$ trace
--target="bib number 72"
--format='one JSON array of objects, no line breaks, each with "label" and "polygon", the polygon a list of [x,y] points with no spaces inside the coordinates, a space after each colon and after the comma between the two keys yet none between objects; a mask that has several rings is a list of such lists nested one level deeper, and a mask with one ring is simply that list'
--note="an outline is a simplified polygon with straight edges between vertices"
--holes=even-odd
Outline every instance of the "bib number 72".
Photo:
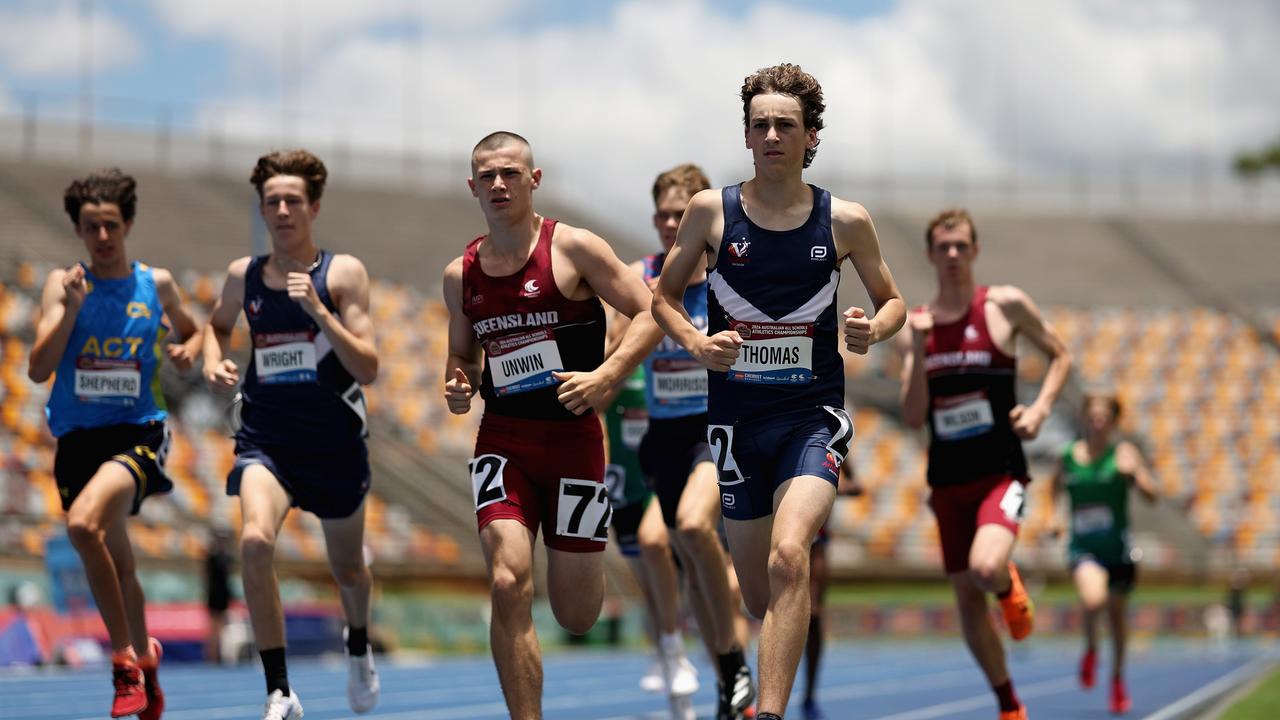
[{"label": "bib number 72", "polygon": [[583,538],[601,542],[607,541],[607,534],[612,512],[608,489],[603,483],[577,479],[562,478],[560,482],[557,510],[557,521],[556,534],[563,537]]}]

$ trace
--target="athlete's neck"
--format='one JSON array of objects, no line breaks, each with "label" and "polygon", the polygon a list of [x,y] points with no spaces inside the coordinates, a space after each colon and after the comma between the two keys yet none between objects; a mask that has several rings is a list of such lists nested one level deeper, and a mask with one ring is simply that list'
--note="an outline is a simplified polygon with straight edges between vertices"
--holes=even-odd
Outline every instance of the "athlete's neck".
[{"label": "athlete's neck", "polygon": [[965,311],[972,301],[976,290],[976,286],[971,276],[965,279],[952,281],[940,280],[938,294],[932,306],[935,311],[941,310],[945,314],[956,313]]},{"label": "athlete's neck", "polygon": [[1105,454],[1110,444],[1110,440],[1109,433],[1086,432],[1084,444],[1091,462],[1095,461]]},{"label": "athlete's neck", "polygon": [[484,254],[495,258],[516,259],[523,263],[529,256],[540,235],[543,218],[539,215],[535,213],[510,224],[489,224],[489,233],[480,246]]},{"label": "athlete's neck", "polygon": [[296,272],[309,272],[318,266],[322,254],[313,242],[308,241],[288,249],[275,246],[269,259],[272,264],[283,273]]},{"label": "athlete's neck", "polygon": [[770,212],[783,211],[796,205],[811,202],[812,192],[798,172],[775,178],[757,173],[755,177],[743,184],[742,194],[755,205]]},{"label": "athlete's neck", "polygon": [[95,277],[102,279],[117,279],[128,277],[132,272],[132,268],[131,263],[126,259],[122,257],[119,261],[107,263],[100,263],[92,260],[88,266],[88,272]]}]

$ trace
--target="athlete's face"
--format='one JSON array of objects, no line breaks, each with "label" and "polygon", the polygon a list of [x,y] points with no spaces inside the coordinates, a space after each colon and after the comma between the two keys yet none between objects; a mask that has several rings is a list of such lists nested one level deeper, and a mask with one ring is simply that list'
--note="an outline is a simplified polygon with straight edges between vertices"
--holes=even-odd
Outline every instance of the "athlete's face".
[{"label": "athlete's face", "polygon": [[477,198],[486,217],[516,217],[532,211],[532,193],[540,185],[541,169],[531,167],[529,149],[514,142],[496,149],[479,151],[473,155],[473,176],[467,181],[473,195]]},{"label": "athlete's face", "polygon": [[793,96],[778,94],[760,94],[751,99],[748,125],[745,130],[746,147],[752,151],[757,168],[803,167],[805,150],[817,145],[817,129],[805,129],[800,101]]},{"label": "athlete's face", "polygon": [[1113,428],[1116,420],[1112,404],[1107,398],[1095,397],[1089,399],[1085,407],[1084,417],[1086,428],[1089,432],[1104,435],[1110,432]]},{"label": "athlete's face", "polygon": [[691,198],[687,190],[679,187],[669,187],[658,200],[653,218],[655,227],[658,231],[664,251],[670,251],[675,243],[679,225]]},{"label": "athlete's face", "polygon": [[263,185],[262,216],[275,245],[283,250],[310,241],[313,221],[319,210],[319,202],[308,201],[305,179],[289,175],[277,175],[266,180]]},{"label": "athlete's face", "polygon": [[972,230],[968,223],[961,223],[949,228],[939,225],[933,230],[932,241],[929,250],[929,258],[939,272],[951,279],[957,279],[969,273],[973,262],[978,255],[978,248],[972,236]]},{"label": "athlete's face", "polygon": [[133,222],[125,222],[118,205],[114,203],[84,203],[80,209],[76,232],[82,241],[94,264],[101,266],[115,265],[125,260],[124,242]]}]

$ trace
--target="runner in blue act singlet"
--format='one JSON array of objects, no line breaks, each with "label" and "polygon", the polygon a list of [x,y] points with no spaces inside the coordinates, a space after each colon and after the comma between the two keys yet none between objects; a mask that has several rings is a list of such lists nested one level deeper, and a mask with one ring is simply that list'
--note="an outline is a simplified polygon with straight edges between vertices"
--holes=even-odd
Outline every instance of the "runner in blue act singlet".
[{"label": "runner in blue act singlet", "polygon": [[772,514],[773,492],[784,481],[799,475],[823,476],[835,484],[854,432],[844,408],[844,364],[837,349],[840,333],[836,297],[841,271],[831,229],[831,195],[812,184],[813,210],[804,225],[789,231],[771,231],[755,225],[743,211],[740,185],[723,188],[724,232],[716,262],[708,276],[709,336],[729,329],[738,332],[743,341],[738,360],[727,373],[709,372],[708,440],[721,472],[722,509],[727,518],[747,520]]}]

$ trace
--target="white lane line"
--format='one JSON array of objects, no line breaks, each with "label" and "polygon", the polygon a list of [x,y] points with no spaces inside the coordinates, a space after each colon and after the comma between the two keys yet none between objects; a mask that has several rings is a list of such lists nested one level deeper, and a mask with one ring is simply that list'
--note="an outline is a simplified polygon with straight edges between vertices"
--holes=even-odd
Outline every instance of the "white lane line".
[{"label": "white lane line", "polygon": [[[993,704],[993,697],[989,691],[979,695],[877,718],[874,720],[929,720],[933,718],[946,717],[952,713],[989,707]],[[1029,684],[1018,688],[1018,696],[1027,698],[1057,693],[1074,688],[1077,680],[1073,677],[1061,677]]]},{"label": "white lane line", "polygon": [[1255,660],[1202,687],[1167,706],[1141,719],[1142,720],[1168,720],[1193,707],[1218,693],[1224,692],[1238,683],[1246,681],[1264,670],[1276,662],[1276,657],[1263,657]]}]

